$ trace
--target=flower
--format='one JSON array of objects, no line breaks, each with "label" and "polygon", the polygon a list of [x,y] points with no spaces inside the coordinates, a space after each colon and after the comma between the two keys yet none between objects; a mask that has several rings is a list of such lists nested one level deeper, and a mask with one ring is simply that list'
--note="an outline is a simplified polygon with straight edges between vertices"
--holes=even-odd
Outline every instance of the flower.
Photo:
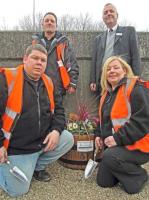
[{"label": "flower", "polygon": [[69,113],[67,123],[67,130],[74,134],[92,134],[97,126],[97,125],[99,121],[100,120],[96,117],[91,117],[89,113],[88,108],[85,104],[83,104],[83,103],[79,105],[78,112],[76,113]]}]

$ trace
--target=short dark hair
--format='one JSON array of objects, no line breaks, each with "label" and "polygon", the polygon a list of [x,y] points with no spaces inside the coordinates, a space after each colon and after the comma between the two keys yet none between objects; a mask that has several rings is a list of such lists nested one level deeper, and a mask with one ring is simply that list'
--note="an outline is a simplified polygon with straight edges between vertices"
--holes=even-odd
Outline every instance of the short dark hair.
[{"label": "short dark hair", "polygon": [[43,19],[44,21],[44,19],[47,15],[51,15],[54,16],[56,23],[57,25],[57,17],[55,13],[51,12],[47,12],[44,16]]},{"label": "short dark hair", "polygon": [[46,55],[47,55],[47,51],[44,46],[43,46],[40,44],[36,44],[28,46],[25,52],[25,56],[26,54],[27,56],[32,53],[33,50],[37,50],[45,54]]}]

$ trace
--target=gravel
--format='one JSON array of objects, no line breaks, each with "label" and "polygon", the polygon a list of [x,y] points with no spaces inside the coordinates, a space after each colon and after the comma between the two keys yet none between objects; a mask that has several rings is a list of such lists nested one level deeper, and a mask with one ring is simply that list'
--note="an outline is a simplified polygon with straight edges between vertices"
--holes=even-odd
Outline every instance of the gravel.
[{"label": "gravel", "polygon": [[[129,195],[122,190],[121,190],[119,186],[111,188],[102,188],[96,185],[96,170],[94,173],[91,177],[85,180],[84,177],[84,171],[82,170],[74,170],[66,168],[62,166],[58,163],[57,162],[53,164],[47,169],[51,175],[52,180],[51,181],[46,183],[37,181],[33,179],[32,182],[31,187],[28,193],[28,194],[21,196],[23,197],[14,198],[12,199],[21,200],[149,200],[149,183],[147,183],[144,189],[138,194],[133,195]],[[0,200],[9,200],[13,198],[9,197],[6,193],[1,190],[0,191]],[[149,163],[145,165],[145,167],[149,172]]]}]

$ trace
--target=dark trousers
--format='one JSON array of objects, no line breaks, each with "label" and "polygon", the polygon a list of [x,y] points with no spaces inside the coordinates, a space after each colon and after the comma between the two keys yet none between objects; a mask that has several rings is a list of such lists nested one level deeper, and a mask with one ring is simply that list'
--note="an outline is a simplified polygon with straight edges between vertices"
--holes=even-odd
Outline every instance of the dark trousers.
[{"label": "dark trousers", "polygon": [[97,176],[97,184],[102,187],[111,187],[115,186],[119,181],[125,191],[130,194],[138,193],[143,186],[144,183],[148,180],[148,176],[146,171],[145,169],[141,167],[141,165],[148,162],[149,160],[149,153],[143,153],[139,151],[130,151],[128,150],[124,147],[117,146],[115,147],[107,148],[103,153],[103,157],[101,162],[100,162],[98,171]]}]

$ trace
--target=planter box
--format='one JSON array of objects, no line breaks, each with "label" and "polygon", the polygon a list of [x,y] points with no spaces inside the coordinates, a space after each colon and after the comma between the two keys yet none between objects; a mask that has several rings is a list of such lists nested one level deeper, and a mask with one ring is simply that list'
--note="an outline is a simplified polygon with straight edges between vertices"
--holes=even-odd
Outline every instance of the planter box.
[{"label": "planter box", "polygon": [[89,159],[93,159],[94,149],[94,134],[85,135],[75,134],[74,135],[74,145],[71,150],[60,158],[58,162],[65,167],[73,169],[85,169],[87,163]]}]

